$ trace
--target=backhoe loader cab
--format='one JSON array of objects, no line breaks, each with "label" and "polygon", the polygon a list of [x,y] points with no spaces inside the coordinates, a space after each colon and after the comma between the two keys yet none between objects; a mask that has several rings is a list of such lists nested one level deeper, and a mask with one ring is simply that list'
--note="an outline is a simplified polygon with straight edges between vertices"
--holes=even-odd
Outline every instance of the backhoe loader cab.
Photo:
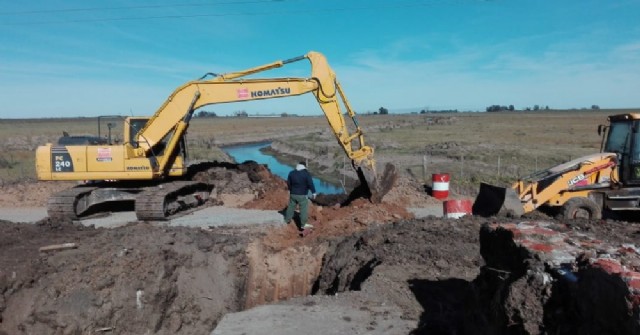
[{"label": "backhoe loader cab", "polygon": [[482,183],[473,207],[473,214],[488,216],[504,213],[518,216],[535,210],[543,206],[551,209],[565,218],[577,218],[600,219],[604,212],[640,210],[640,180],[640,114],[622,114],[608,116],[608,125],[598,126],[598,134],[603,137],[600,153],[588,155],[533,174],[516,181],[509,189]]},{"label": "backhoe loader cab", "polygon": [[617,153],[618,161],[618,171],[621,183],[625,185],[640,185],[640,114],[621,114],[608,117],[609,125],[602,130],[606,130],[604,139],[603,152]]}]

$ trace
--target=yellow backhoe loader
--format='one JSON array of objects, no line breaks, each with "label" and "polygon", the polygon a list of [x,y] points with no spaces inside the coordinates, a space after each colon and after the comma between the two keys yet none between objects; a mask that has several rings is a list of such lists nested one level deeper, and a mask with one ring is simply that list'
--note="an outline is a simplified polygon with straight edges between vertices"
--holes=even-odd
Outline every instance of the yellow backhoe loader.
[{"label": "yellow backhoe loader", "polygon": [[[335,74],[321,53],[310,52],[305,55],[282,61],[278,61],[241,71],[218,75],[208,74],[197,80],[188,82],[175,90],[153,116],[141,118],[130,117],[125,119],[123,138],[116,141],[110,138],[65,136],[56,144],[47,143],[36,150],[36,167],[38,180],[97,181],[103,182],[80,185],[56,194],[49,199],[48,212],[51,217],[75,219],[102,204],[113,201],[134,201],[136,214],[139,220],[162,220],[182,210],[199,206],[208,199],[212,186],[205,183],[188,180],[185,135],[194,111],[203,106],[213,104],[288,97],[310,93],[315,96],[338,142],[352,163],[371,200],[380,201],[383,195],[378,192],[373,148],[365,144],[363,132]],[[307,78],[244,78],[250,75],[284,66],[305,59],[311,62],[311,76]],[[350,133],[343,114],[352,118],[354,131]],[[346,109],[346,115],[341,111],[341,104]],[[108,123],[109,131],[114,124]]]},{"label": "yellow backhoe loader", "polygon": [[553,209],[565,218],[573,219],[577,218],[600,219],[605,211],[621,211],[640,210],[640,114],[632,113],[608,116],[608,125],[599,125],[598,134],[602,136],[601,152],[576,159],[536,173],[517,181],[509,188],[503,188],[483,183],[473,205],[472,213],[484,216],[503,214],[519,216],[544,206]]}]

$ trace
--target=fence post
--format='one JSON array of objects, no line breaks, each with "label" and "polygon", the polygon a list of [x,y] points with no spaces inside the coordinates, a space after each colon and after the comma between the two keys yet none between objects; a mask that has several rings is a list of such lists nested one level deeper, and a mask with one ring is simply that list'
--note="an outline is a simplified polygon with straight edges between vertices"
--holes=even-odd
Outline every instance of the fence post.
[{"label": "fence post", "polygon": [[501,158],[502,157],[498,156],[498,162],[497,173],[497,177],[500,177],[501,162]]},{"label": "fence post", "polygon": [[426,175],[427,171],[427,156],[425,155],[423,155],[423,164],[422,168],[423,172],[423,183],[425,183],[426,185],[427,179]]}]

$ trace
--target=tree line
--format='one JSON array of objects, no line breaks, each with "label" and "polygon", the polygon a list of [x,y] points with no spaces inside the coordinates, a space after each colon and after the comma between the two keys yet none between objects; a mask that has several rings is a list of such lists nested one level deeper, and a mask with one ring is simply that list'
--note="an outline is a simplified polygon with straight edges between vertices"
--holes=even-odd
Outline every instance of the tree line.
[{"label": "tree line", "polygon": [[[493,112],[510,111],[514,111],[516,110],[514,106],[515,105],[507,105],[509,106],[501,105],[493,105],[486,107],[486,112]],[[533,111],[546,110],[550,110],[550,107],[547,105],[543,106],[539,105],[536,104],[531,107],[526,107],[521,110],[526,111]],[[590,109],[594,110],[598,110],[600,109],[599,105],[591,105]],[[581,108],[584,109],[588,109],[586,108]]]}]

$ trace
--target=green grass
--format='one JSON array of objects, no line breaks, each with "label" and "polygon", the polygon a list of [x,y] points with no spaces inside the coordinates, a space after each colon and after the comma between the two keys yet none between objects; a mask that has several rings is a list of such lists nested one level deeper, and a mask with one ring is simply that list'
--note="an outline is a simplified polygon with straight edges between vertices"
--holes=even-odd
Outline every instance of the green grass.
[{"label": "green grass", "polygon": [[11,182],[34,179],[35,175],[35,157],[33,151],[27,151],[21,150],[17,151],[3,152],[0,156],[0,184],[7,182]]}]

